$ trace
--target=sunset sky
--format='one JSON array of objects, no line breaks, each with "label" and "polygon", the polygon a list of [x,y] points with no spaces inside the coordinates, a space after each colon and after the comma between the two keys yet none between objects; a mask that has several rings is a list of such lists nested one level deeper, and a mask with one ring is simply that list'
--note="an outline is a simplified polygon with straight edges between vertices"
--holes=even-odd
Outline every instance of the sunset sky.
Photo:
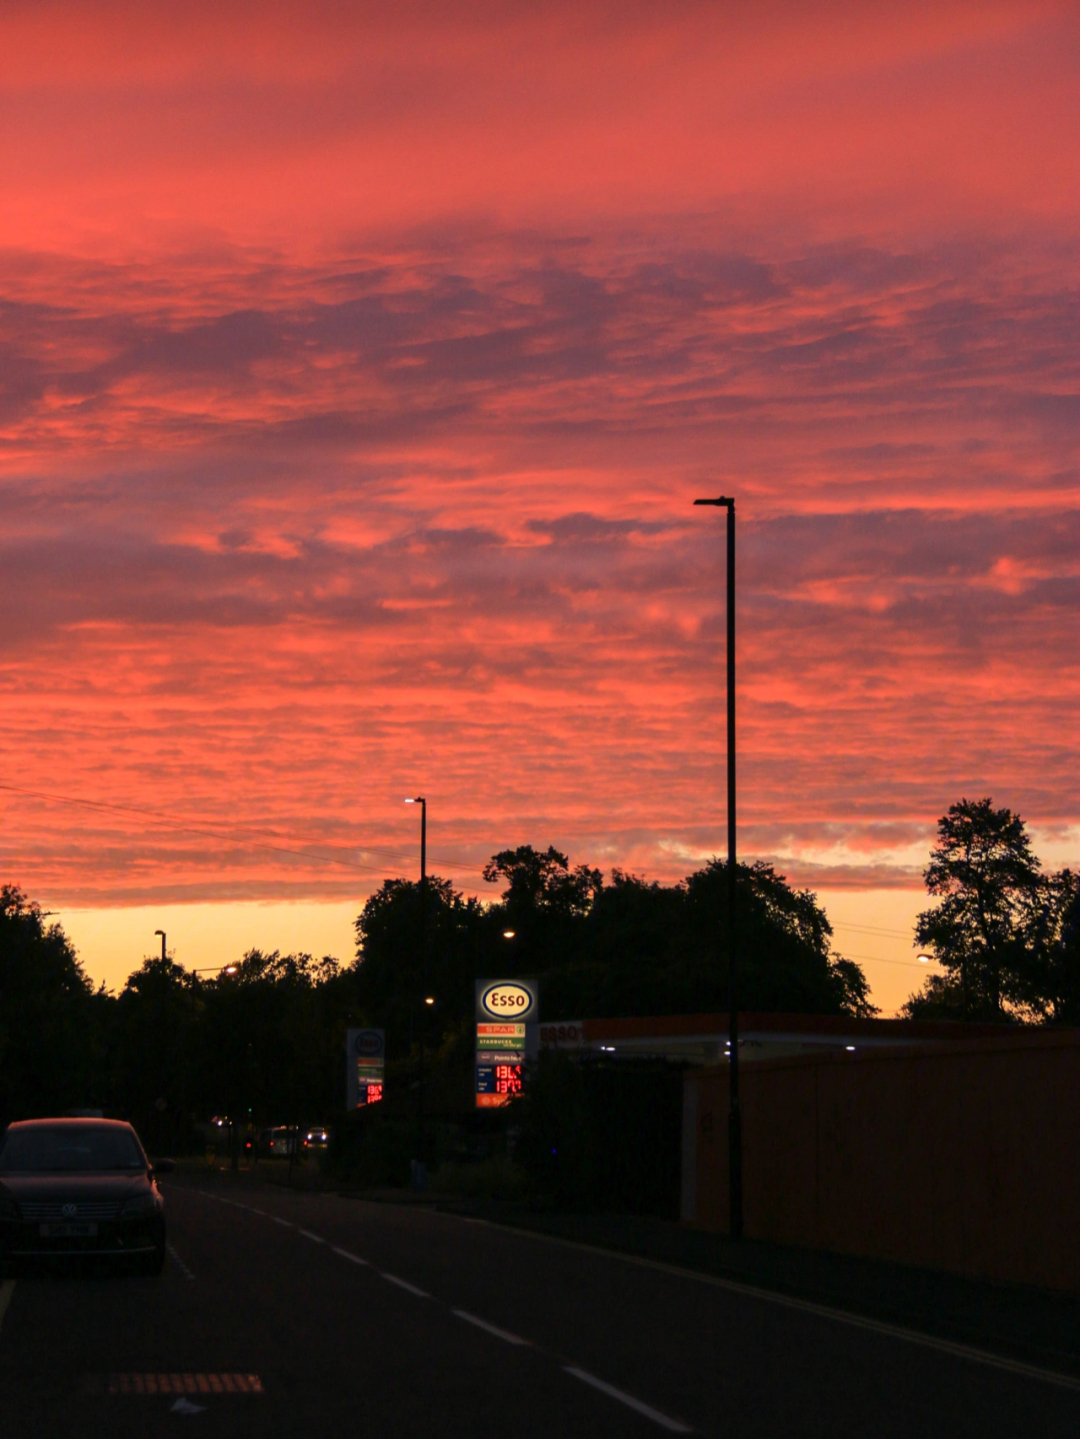
[{"label": "sunset sky", "polygon": [[221,964],[251,944],[350,955],[350,919],[384,875],[416,872],[416,815],[401,799],[429,796],[432,869],[490,897],[478,871],[493,849],[530,842],[670,882],[724,850],[721,512],[692,509],[695,496],[735,493],[739,517],[741,847],[824,896],[843,952],[868,956],[876,1000],[890,1011],[923,977],[906,936],[936,819],[957,797],[989,795],[1024,815],[1046,864],[1079,863],[1080,335],[1080,9],[1056,3],[761,3],[147,4],[7,0],[0,13],[3,205],[0,209],[0,872],[64,920],[94,977],[119,985],[164,928],[184,964]]}]

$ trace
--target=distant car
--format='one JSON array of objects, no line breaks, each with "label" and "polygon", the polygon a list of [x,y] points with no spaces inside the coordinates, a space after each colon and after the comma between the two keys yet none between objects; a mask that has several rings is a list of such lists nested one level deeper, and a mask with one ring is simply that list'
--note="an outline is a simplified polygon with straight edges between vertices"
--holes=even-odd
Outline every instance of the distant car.
[{"label": "distant car", "polygon": [[175,1168],[172,1160],[150,1163],[131,1124],[115,1120],[62,1118],[15,1122],[7,1128],[0,1143],[0,1256],[6,1265],[21,1259],[64,1256],[99,1256],[112,1261],[127,1260],[143,1274],[160,1274],[167,1249],[164,1204],[155,1177]]},{"label": "distant car", "polygon": [[308,1150],[325,1149],[328,1144],[328,1130],[324,1127],[318,1126],[307,1131],[304,1136],[303,1143],[303,1148]]},{"label": "distant car", "polygon": [[289,1156],[295,1154],[297,1149],[297,1131],[294,1127],[272,1127],[263,1131],[260,1137],[260,1152],[269,1156]]}]

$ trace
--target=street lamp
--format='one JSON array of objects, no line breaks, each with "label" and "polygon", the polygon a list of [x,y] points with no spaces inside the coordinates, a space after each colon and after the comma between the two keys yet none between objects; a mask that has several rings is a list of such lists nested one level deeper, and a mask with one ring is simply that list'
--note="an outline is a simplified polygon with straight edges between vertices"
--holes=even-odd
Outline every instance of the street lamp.
[{"label": "street lamp", "polygon": [[[426,797],[405,798],[406,804],[420,804],[421,811],[420,890],[419,894],[421,970],[422,994],[427,988],[426,900]],[[424,1138],[424,1034],[426,1009],[421,1009],[419,1032],[418,1119],[418,1161],[423,1164]]]},{"label": "street lamp", "polygon": [[162,930],[158,929],[154,931],[155,935],[160,935],[161,939],[161,959],[163,963],[166,961],[166,932]]},{"label": "street lamp", "polygon": [[739,1088],[738,1013],[738,969],[736,945],[736,743],[735,708],[736,681],[735,662],[735,498],[722,496],[715,499],[697,499],[694,505],[726,508],[726,611],[727,754],[728,904],[729,1098],[728,1132],[729,1148],[729,1231],[732,1239],[741,1239],[743,1231],[742,1140]]}]

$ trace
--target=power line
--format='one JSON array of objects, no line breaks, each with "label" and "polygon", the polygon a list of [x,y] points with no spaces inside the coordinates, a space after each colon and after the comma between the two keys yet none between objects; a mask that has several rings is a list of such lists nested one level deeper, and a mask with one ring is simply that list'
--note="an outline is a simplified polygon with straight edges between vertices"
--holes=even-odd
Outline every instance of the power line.
[{"label": "power line", "polygon": [[878,934],[891,937],[907,938],[911,934],[910,930],[903,931],[873,926],[867,926],[834,921],[831,926],[835,929],[842,929],[870,934]]}]

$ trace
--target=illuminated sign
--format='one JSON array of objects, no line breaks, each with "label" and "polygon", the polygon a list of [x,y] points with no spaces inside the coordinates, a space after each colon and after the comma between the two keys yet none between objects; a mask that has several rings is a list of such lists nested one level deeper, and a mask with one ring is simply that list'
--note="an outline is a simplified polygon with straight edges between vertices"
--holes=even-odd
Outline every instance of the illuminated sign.
[{"label": "illuminated sign", "polygon": [[348,1030],[346,1040],[347,1062],[347,1107],[352,1109],[381,1101],[383,1097],[385,1076],[385,1035],[382,1029],[358,1028]]},{"label": "illuminated sign", "polygon": [[495,1021],[535,1022],[538,1015],[538,996],[535,983],[525,980],[477,981],[477,1021]]},{"label": "illuminated sign", "polygon": [[523,1090],[526,1056],[535,1052],[538,1008],[538,995],[535,983],[527,980],[482,980],[477,982],[475,1094],[477,1107],[502,1107]]}]

